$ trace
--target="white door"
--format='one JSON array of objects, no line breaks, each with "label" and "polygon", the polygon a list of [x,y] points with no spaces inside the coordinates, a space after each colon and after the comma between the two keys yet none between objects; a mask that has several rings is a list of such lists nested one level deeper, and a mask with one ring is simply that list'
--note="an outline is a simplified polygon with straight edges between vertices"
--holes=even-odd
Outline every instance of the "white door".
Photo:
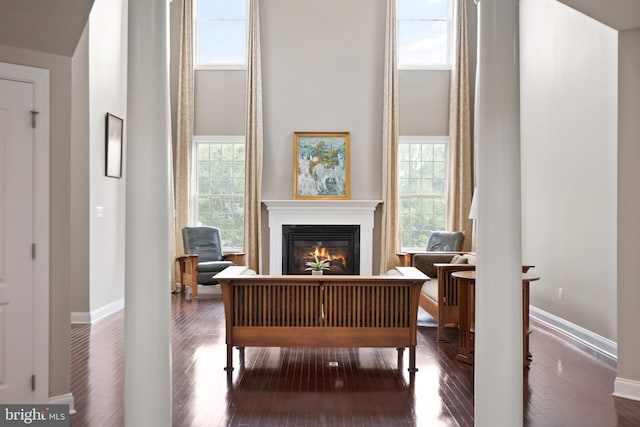
[{"label": "white door", "polygon": [[33,216],[34,206],[34,134],[31,111],[34,107],[34,88],[32,83],[0,79],[0,403],[31,403],[34,399],[31,382],[34,373],[33,342],[33,279],[34,275],[32,253],[34,226]]}]

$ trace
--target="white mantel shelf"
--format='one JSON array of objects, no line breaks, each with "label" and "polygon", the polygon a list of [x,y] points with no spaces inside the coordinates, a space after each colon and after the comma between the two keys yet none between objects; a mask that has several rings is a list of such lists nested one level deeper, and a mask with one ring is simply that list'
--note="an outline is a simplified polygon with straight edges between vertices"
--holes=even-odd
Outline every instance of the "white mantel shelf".
[{"label": "white mantel shelf", "polygon": [[374,214],[377,206],[382,201],[378,200],[263,200],[269,214],[270,243],[269,264],[269,274],[276,275],[282,274],[282,225],[322,225],[326,224],[345,225],[360,225],[360,275],[372,275]]},{"label": "white mantel shelf", "polygon": [[374,210],[381,201],[379,200],[262,200],[269,210],[290,209],[328,208],[335,209],[353,209]]}]

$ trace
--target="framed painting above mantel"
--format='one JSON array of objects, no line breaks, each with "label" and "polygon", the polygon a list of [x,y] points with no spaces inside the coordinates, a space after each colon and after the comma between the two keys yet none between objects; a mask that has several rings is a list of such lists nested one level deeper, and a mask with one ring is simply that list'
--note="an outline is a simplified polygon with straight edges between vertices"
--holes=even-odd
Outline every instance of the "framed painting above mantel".
[{"label": "framed painting above mantel", "polygon": [[294,199],[350,199],[350,136],[348,132],[294,132]]}]

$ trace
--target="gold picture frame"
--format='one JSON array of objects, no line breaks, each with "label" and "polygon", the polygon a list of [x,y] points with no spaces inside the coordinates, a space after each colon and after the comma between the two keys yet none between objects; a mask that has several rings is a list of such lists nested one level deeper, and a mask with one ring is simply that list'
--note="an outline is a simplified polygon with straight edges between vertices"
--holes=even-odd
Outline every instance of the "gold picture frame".
[{"label": "gold picture frame", "polygon": [[350,136],[349,132],[294,132],[294,175],[293,179],[294,199],[350,199]]}]

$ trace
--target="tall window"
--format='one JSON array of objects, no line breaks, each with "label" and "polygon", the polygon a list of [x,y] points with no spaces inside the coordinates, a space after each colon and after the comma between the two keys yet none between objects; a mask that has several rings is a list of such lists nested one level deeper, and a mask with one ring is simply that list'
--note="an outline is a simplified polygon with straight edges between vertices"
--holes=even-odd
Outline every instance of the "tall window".
[{"label": "tall window", "polygon": [[410,69],[433,68],[445,68],[450,66],[450,59],[452,8],[449,0],[398,0],[398,64],[400,68]]},{"label": "tall window", "polygon": [[194,207],[195,221],[196,225],[206,225],[220,228],[222,245],[225,250],[243,250],[244,188],[245,160],[245,138],[241,136],[194,136],[195,161],[194,185],[195,193]]},{"label": "tall window", "polygon": [[403,250],[425,250],[430,230],[443,230],[445,226],[447,154],[448,137],[400,137],[399,139],[399,175],[401,231],[401,246]]},{"label": "tall window", "polygon": [[197,0],[195,10],[194,40],[195,48],[195,58],[194,62],[196,68],[220,68],[241,69],[246,68],[246,38],[247,16],[247,0]]}]

